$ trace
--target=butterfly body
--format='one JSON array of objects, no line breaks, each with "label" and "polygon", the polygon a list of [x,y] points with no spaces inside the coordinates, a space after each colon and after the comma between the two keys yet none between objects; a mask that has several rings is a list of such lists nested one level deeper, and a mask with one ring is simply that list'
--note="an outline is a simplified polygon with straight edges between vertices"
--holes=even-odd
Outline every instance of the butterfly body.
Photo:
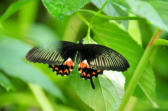
[{"label": "butterfly body", "polygon": [[95,87],[92,78],[93,77],[98,77],[98,75],[103,73],[103,70],[107,70],[124,71],[129,67],[129,65],[126,59],[120,54],[112,49],[109,48],[101,45],[93,44],[82,44],[82,42],[79,42],[79,44],[74,43],[65,41],[61,41],[61,46],[56,48],[58,49],[56,50],[51,50],[38,47],[36,47],[30,50],[26,56],[26,59],[32,62],[36,62],[40,63],[49,64],[49,67],[59,75],[65,76],[63,75],[69,75],[75,66],[74,64],[75,60],[79,65],[78,66],[78,70],[80,74],[80,77],[86,79],[84,80],[90,79],[93,90]]}]

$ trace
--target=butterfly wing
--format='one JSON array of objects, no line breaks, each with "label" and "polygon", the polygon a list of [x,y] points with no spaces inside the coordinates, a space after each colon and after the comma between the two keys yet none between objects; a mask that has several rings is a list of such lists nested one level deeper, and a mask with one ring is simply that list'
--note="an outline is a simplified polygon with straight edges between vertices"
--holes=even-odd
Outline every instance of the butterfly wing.
[{"label": "butterfly wing", "polygon": [[84,44],[80,51],[79,52],[77,60],[79,64],[83,60],[87,60],[88,63],[91,68],[95,69],[106,70],[123,71],[127,70],[127,69],[129,66],[129,64],[125,58],[120,54],[112,49],[109,48],[101,45],[93,44]]},{"label": "butterfly wing", "polygon": [[98,75],[103,73],[103,70],[107,70],[124,71],[128,69],[129,65],[126,59],[120,54],[112,49],[109,48],[104,46],[93,44],[85,44],[83,45],[82,45],[78,51],[79,51],[77,57],[77,62],[79,65],[78,69],[81,74],[80,74],[82,78],[89,79],[90,79],[93,90],[95,87],[92,78],[93,76],[97,77]]},{"label": "butterfly wing", "polygon": [[32,62],[36,62],[40,63],[49,64],[49,67],[53,69],[53,71],[56,71],[58,75],[59,74],[64,75],[69,75],[71,70],[72,70],[74,66],[74,61],[73,63],[77,50],[76,46],[77,44],[70,42],[65,41],[61,41],[60,43],[59,41],[60,45],[58,48],[58,44],[56,48],[51,50],[39,47],[32,48],[27,54],[26,57],[26,59]]}]

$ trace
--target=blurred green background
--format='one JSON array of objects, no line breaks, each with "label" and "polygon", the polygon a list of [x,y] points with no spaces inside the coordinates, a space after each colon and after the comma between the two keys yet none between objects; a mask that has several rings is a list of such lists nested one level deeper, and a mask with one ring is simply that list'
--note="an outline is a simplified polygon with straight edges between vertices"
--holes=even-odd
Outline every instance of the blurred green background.
[{"label": "blurred green background", "polygon": [[[40,111],[42,110],[51,111],[54,109],[56,111],[88,111],[93,109],[83,102],[73,89],[67,77],[63,78],[58,76],[49,69],[48,65],[40,64],[36,64],[30,63],[24,59],[25,55],[33,46],[38,45],[43,45],[54,41],[63,40],[75,42],[87,35],[87,25],[84,24],[81,19],[76,13],[70,14],[70,16],[65,15],[63,19],[57,18],[52,16],[46,9],[43,4],[40,0],[23,0],[9,9],[9,6],[16,2],[18,0],[0,0],[0,16],[4,15],[0,19],[0,111]],[[152,54],[149,59],[153,69],[155,78],[156,88],[154,88],[156,97],[155,102],[158,104],[159,108],[155,108],[149,103],[135,96],[131,98],[125,110],[126,111],[168,111],[168,46],[155,46],[153,50]],[[145,49],[145,48],[153,34],[155,27],[145,20],[135,21],[128,21],[115,21],[115,24],[128,32],[130,35],[136,38],[132,38]],[[99,8],[95,1],[84,6],[85,9],[94,10],[99,10]],[[168,39],[168,34],[165,30],[160,37],[163,39]],[[86,19],[90,20],[92,15],[88,13],[83,14]],[[10,12],[3,15],[8,8]],[[94,36],[94,32],[91,32],[91,36]],[[99,44],[99,39],[95,39]],[[43,107],[44,103],[47,105]]]}]

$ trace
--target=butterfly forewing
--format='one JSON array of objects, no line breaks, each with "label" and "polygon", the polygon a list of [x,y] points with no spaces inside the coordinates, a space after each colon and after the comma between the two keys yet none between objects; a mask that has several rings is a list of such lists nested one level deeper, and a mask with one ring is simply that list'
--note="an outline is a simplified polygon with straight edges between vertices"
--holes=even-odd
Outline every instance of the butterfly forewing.
[{"label": "butterfly forewing", "polygon": [[36,47],[30,50],[26,56],[26,59],[32,62],[37,62],[47,64],[54,64],[58,65],[62,64],[69,58],[71,58],[74,62],[74,60],[76,53],[77,49],[76,48],[77,44],[70,42],[63,41],[59,43],[61,43],[61,46],[58,47],[58,46],[54,49],[50,50],[52,49],[47,49],[40,47]]}]

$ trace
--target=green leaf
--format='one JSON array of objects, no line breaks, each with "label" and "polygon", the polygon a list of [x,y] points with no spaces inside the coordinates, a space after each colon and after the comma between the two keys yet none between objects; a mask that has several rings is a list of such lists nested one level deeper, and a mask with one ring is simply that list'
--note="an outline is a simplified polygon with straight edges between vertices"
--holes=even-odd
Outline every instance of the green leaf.
[{"label": "green leaf", "polygon": [[159,27],[164,30],[168,31],[168,6],[167,8],[168,4],[168,1],[166,0],[127,0],[128,3],[131,8],[132,12],[133,12],[138,15],[145,18],[151,22],[153,24],[158,27]]},{"label": "green leaf", "polygon": [[102,23],[95,25],[93,29],[94,35],[94,40],[98,42],[100,44],[104,45],[113,49],[122,54],[128,61],[130,65],[130,67],[126,73],[126,77],[127,81],[129,81],[134,71],[143,52],[143,50],[132,38],[127,32],[121,29],[115,24],[114,23],[102,22]]},{"label": "green leaf", "polygon": [[142,46],[145,48],[149,42],[150,41],[150,37],[151,38],[153,33],[149,23],[145,20],[139,20],[138,23],[140,31],[141,38],[142,42],[141,40],[142,44]]},{"label": "green leaf", "polygon": [[47,9],[51,15],[52,15],[58,19],[63,19],[65,15],[70,15],[77,11],[78,9],[84,7],[88,2],[89,4],[90,0],[42,0],[42,1],[44,5]]},{"label": "green leaf", "polygon": [[50,28],[45,25],[41,24],[36,24],[32,25],[30,29],[29,29],[27,34],[28,40],[29,40],[35,44],[37,45],[44,46],[47,44],[45,43],[52,43],[52,42],[57,40],[58,37],[57,36]]},{"label": "green leaf", "polygon": [[63,96],[59,88],[50,81],[45,74],[31,65],[27,63],[28,62],[24,60],[25,58],[26,53],[30,50],[30,46],[27,45],[18,40],[13,39],[6,37],[1,37],[0,40],[0,48],[1,52],[0,57],[0,69],[4,71],[10,76],[18,78],[28,83],[32,83],[40,85],[40,86],[53,95],[62,99],[63,99]]},{"label": "green leaf", "polygon": [[74,90],[83,101],[93,109],[96,111],[115,111],[118,109],[121,102],[122,98],[124,94],[124,87],[125,79],[121,72],[110,71],[106,71],[102,72],[105,74],[99,76],[98,78],[93,78],[94,83],[96,88],[94,89],[92,89],[90,82],[90,80],[86,80],[80,79],[80,75],[79,72],[75,71],[78,69],[74,69],[74,70],[70,76],[69,78]]},{"label": "green leaf", "polygon": [[43,88],[41,88],[37,85],[29,83],[28,85],[30,88],[32,92],[36,98],[40,105],[42,110],[45,111],[54,111],[54,110],[50,102],[46,96],[43,90],[41,89]]},{"label": "green leaf", "polygon": [[[122,30],[116,25],[114,23],[102,22],[99,24],[95,25],[93,29],[94,35],[94,40],[95,40],[100,44],[104,45],[113,49],[122,54],[128,61],[130,65],[130,68],[125,72],[124,73],[127,81],[126,84],[127,85],[132,76],[133,73],[136,68],[137,65],[143,53],[143,49],[138,45],[126,31]],[[154,75],[152,74],[154,73],[150,73],[151,70],[150,68],[146,68],[145,72],[144,72],[143,76],[139,82],[141,85],[140,89],[142,94],[142,92],[144,93],[146,97],[149,95],[151,98],[155,98],[153,96],[155,92],[154,90],[155,89],[155,85],[150,85],[149,87],[147,87],[145,86],[151,84],[155,84],[155,79],[153,75],[151,78],[150,74]],[[150,87],[150,89],[153,89],[149,94],[149,88]],[[145,78],[152,79],[149,81]],[[146,91],[148,95],[145,94]],[[140,96],[137,97],[141,98]],[[148,71],[149,73],[147,73]],[[143,85],[142,83],[143,81]]]},{"label": "green leaf", "polygon": [[27,30],[28,30],[30,25],[35,21],[36,17],[36,15],[38,16],[37,12],[39,7],[38,8],[39,0],[30,0],[30,2],[27,2],[29,3],[23,5],[19,11],[18,16],[19,14],[19,19],[18,17],[19,21],[19,24],[18,24],[20,28],[19,32],[20,31],[21,32],[21,36],[23,36],[26,32],[27,34]]},{"label": "green leaf", "polygon": [[[156,73],[159,78],[164,78],[167,80],[164,81],[168,82],[167,79],[166,78],[168,78],[168,70],[167,65],[168,67],[168,61],[167,57],[168,53],[168,48],[164,46],[158,46],[155,50],[154,49],[155,53],[154,52],[151,59],[153,66],[153,67]],[[164,44],[162,45],[166,44],[164,45],[168,44],[168,40],[158,39],[157,38],[156,43],[161,42],[157,45]],[[162,81],[162,79],[158,79],[161,81]],[[166,41],[166,43],[163,42]],[[157,41],[158,40],[160,41]]]},{"label": "green leaf", "polygon": [[[109,1],[111,2],[108,2],[106,6],[104,7],[103,12],[110,16],[127,16],[128,14],[119,7],[113,4],[113,0]],[[104,4],[106,0],[92,0],[92,3],[98,7],[99,8],[101,8],[103,4]]]},{"label": "green leaf", "polygon": [[[104,13],[108,15],[113,17],[124,16],[128,16],[128,13],[124,10],[126,10],[125,7],[126,3],[123,1],[110,0],[106,5],[103,10]],[[101,8],[105,2],[107,0],[92,0],[92,3],[99,8]],[[128,26],[128,21],[122,21],[122,24],[123,22],[125,26],[128,27],[127,24]],[[125,4],[123,7],[122,4]]]},{"label": "green leaf", "polygon": [[93,78],[93,81],[95,85],[95,90],[92,89],[91,85],[89,80],[86,80],[86,81],[80,78],[80,75],[78,71],[74,71],[78,69],[74,69],[71,74],[70,77],[70,81],[74,90],[80,98],[82,101],[94,110],[97,111],[104,111],[106,109],[105,106],[103,97],[100,86],[99,80],[97,78]]},{"label": "green leaf", "polygon": [[[0,102],[0,106],[8,104],[18,104],[28,106],[35,107],[39,107],[39,106],[38,102],[37,102],[32,94],[25,92],[14,92],[12,93],[5,93],[0,95],[0,99],[1,97]],[[18,98],[22,98],[23,99],[18,99]]]},{"label": "green leaf", "polygon": [[[92,89],[90,82],[90,80],[79,79],[80,75],[79,72],[75,71],[72,72],[74,73],[70,75],[70,80],[73,87],[75,91],[83,101],[87,104],[93,109],[97,111],[103,111],[101,110],[111,111],[115,111],[118,109],[121,102],[122,98],[124,94],[124,90],[125,78],[122,74],[121,72],[111,71],[103,71],[103,75],[101,75],[97,78],[93,78],[94,83],[96,88],[94,89]],[[83,39],[83,43],[88,44],[97,44],[95,41],[90,38],[90,34],[88,33],[86,37]],[[79,70],[77,68],[73,70]],[[88,31],[89,32],[90,32],[89,28]],[[77,66],[77,64],[75,65]]]},{"label": "green leaf", "polygon": [[7,91],[9,91],[15,88],[13,86],[12,84],[8,78],[0,72],[0,86],[4,87]]},{"label": "green leaf", "polygon": [[0,22],[4,21],[5,20],[12,15],[17,11],[24,5],[29,2],[33,0],[18,0],[18,1],[11,4],[5,12],[0,18]]},{"label": "green leaf", "polygon": [[122,0],[109,0],[112,5],[116,6],[121,9],[121,10],[130,12],[129,6],[126,1]]},{"label": "green leaf", "polygon": [[[144,100],[146,97],[148,101],[149,99],[149,102],[154,106],[152,107],[158,108],[158,106],[156,102],[155,101],[155,97],[156,97],[155,93],[156,81],[154,75],[154,73],[152,69],[151,65],[148,64],[147,66],[147,70],[144,71],[144,73],[140,79],[138,83],[138,88],[137,86],[134,94],[139,97],[140,97],[140,99]],[[142,90],[139,90],[140,89]]]},{"label": "green leaf", "polygon": [[121,72],[113,71],[107,71],[103,72],[105,76],[99,77],[100,84],[102,92],[104,98],[104,102],[106,107],[106,111],[116,111],[119,107],[121,103],[121,101],[124,95],[125,90],[124,89],[125,82],[125,78],[122,74]]},{"label": "green leaf", "polygon": [[[154,100],[155,100],[155,90],[156,84],[154,83],[156,83],[154,75],[154,73],[150,64],[148,64],[146,69],[148,69],[144,71],[144,73],[139,81],[139,82],[134,94],[135,95],[139,97],[141,98],[139,99],[145,100],[143,99],[147,100],[144,98],[147,98],[148,102],[150,102],[155,108],[158,107]],[[139,26],[143,29],[139,30],[138,30],[139,28],[137,26],[137,21],[130,21],[129,24],[129,32],[132,36],[133,37],[137,37],[133,39],[138,42],[140,45],[141,40],[139,38],[141,34],[142,35],[142,41],[144,42],[143,38],[144,39],[147,40],[147,37],[152,37],[151,33],[149,33],[150,31],[148,26],[145,20],[139,20]],[[139,31],[141,31],[141,33],[140,35]],[[146,41],[147,43],[150,41]]]},{"label": "green leaf", "polygon": [[142,44],[141,40],[142,42],[141,37],[140,28],[138,26],[138,21],[129,21],[128,29],[128,33],[129,33],[131,37],[134,37],[132,39],[136,41],[140,46]]}]

